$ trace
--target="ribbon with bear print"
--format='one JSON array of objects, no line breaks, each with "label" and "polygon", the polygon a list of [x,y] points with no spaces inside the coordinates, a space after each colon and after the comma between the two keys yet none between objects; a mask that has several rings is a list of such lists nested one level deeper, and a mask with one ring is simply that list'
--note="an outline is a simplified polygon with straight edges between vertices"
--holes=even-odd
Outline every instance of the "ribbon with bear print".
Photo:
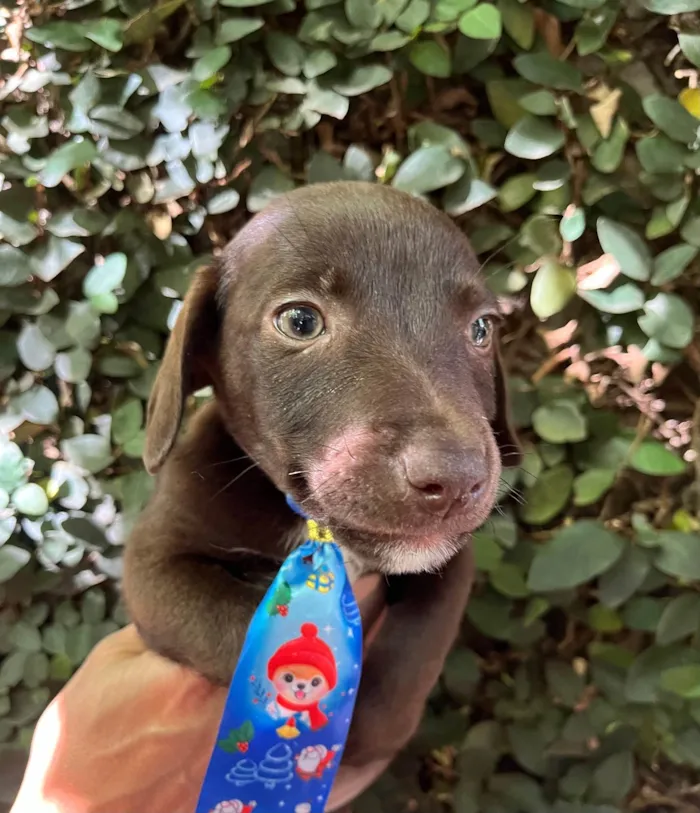
[{"label": "ribbon with bear print", "polygon": [[[252,619],[230,687],[215,744],[200,793],[195,813],[312,813],[324,812],[346,740],[360,680],[362,661],[362,629],[360,613],[344,565],[342,555],[330,532],[307,518],[308,540],[288,556]],[[291,508],[304,517],[298,506],[288,499]]]}]

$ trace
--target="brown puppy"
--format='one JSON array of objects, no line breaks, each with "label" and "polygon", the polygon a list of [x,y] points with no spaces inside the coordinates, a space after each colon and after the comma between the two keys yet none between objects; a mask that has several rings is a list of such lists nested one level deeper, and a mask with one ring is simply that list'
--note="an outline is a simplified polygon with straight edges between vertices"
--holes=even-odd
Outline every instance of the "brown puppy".
[{"label": "brown puppy", "polygon": [[[308,186],[276,200],[244,227],[212,267],[198,272],[179,316],[149,403],[146,466],[159,473],[155,495],[137,523],[126,550],[125,597],[132,617],[149,646],[223,684],[230,681],[251,616],[289,547],[300,541],[304,526],[285,505],[287,492],[316,519],[328,524],[351,562],[353,575],[372,570],[387,575],[389,611],[368,654],[344,765],[359,765],[392,757],[413,734],[457,632],[471,584],[471,560],[465,543],[492,510],[503,462],[515,466],[519,454],[507,420],[505,387],[496,349],[497,304],[479,276],[479,265],[465,236],[450,219],[430,205],[389,188],[359,182]],[[212,384],[216,400],[199,411],[182,440],[175,444],[187,395]]]}]

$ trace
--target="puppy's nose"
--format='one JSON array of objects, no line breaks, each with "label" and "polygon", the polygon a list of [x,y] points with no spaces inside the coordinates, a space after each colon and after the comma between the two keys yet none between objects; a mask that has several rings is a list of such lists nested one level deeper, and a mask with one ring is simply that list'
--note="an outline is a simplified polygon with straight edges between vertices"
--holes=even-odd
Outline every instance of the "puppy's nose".
[{"label": "puppy's nose", "polygon": [[297,688],[301,690],[305,689],[306,683],[300,682],[297,683]]},{"label": "puppy's nose", "polygon": [[423,509],[431,513],[444,516],[456,502],[461,502],[465,507],[477,500],[484,492],[487,480],[486,458],[483,451],[473,448],[466,448],[453,444],[440,443],[428,445],[414,445],[405,450],[402,456],[402,461],[406,479],[411,488],[412,495]]}]

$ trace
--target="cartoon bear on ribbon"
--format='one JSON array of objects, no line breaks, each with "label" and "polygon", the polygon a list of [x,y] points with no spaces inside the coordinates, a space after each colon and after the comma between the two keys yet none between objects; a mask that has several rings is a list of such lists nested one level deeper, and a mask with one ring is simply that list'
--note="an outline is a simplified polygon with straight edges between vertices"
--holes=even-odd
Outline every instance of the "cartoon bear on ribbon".
[{"label": "cartoon bear on ribbon", "polygon": [[275,698],[267,707],[267,711],[274,719],[287,721],[277,731],[279,736],[288,739],[298,736],[297,717],[312,730],[321,729],[329,720],[318,704],[335,688],[337,681],[337,667],[332,650],[318,635],[318,628],[313,623],[304,623],[301,627],[301,636],[281,645],[268,661],[268,677],[277,692]]}]

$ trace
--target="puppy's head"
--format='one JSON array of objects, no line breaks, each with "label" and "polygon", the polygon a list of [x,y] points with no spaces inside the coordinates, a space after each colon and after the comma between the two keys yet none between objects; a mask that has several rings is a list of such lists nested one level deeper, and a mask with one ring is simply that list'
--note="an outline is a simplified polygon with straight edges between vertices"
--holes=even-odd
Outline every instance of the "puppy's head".
[{"label": "puppy's head", "polygon": [[314,518],[329,525],[336,537],[372,566],[387,572],[413,572],[440,567],[488,516],[495,500],[502,464],[516,465],[519,453],[508,423],[505,387],[496,347],[497,303],[480,278],[478,263],[464,234],[435,207],[389,188],[361,183],[340,183],[305,187],[278,200],[251,220],[227,247],[215,268],[203,269],[195,279],[171,337],[149,407],[146,465],[155,472],[176,440],[185,395],[211,382],[228,429],[245,452],[258,463],[280,490],[290,494]]}]

